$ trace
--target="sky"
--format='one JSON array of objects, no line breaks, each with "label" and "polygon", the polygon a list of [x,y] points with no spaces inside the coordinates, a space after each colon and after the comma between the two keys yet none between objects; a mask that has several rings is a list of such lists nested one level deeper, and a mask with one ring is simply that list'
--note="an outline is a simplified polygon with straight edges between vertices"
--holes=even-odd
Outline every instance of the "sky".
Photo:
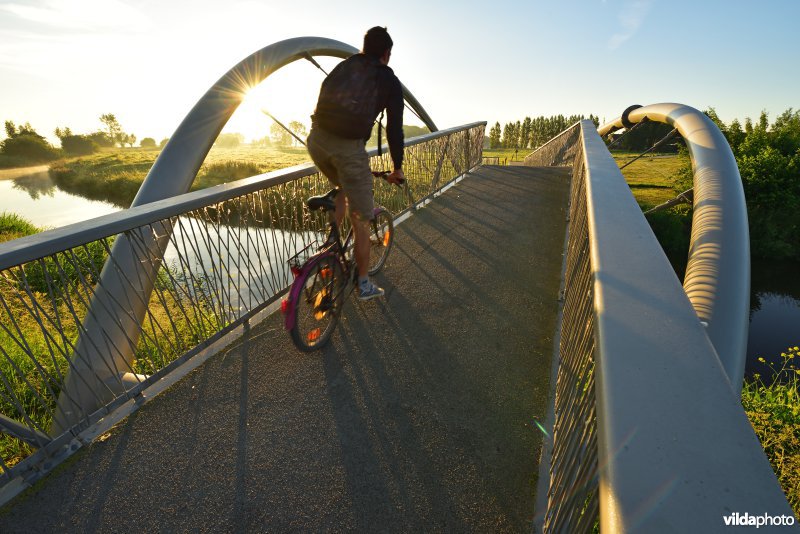
[{"label": "sky", "polygon": [[[301,36],[329,37],[360,48],[365,30],[375,25],[386,26],[395,42],[390,65],[440,128],[480,121],[504,123],[537,116],[595,114],[604,122],[616,119],[629,105],[676,102],[704,110],[713,106],[723,121],[758,117],[763,109],[772,119],[789,108],[800,109],[800,70],[798,66],[800,2],[793,0],[576,0],[569,1],[511,0],[407,0],[391,2],[336,0],[190,0],[0,0],[0,121],[27,122],[55,143],[55,127],[69,127],[75,134],[102,130],[100,115],[113,112],[125,132],[158,140],[169,137],[200,97],[234,65],[257,50],[281,40]],[[308,123],[324,74],[303,59],[280,70],[252,91],[223,131],[242,133],[248,140],[266,135],[272,123],[259,109],[266,108],[281,120]],[[327,71],[337,60],[328,57],[320,62]],[[404,123],[419,124],[409,113]]]}]

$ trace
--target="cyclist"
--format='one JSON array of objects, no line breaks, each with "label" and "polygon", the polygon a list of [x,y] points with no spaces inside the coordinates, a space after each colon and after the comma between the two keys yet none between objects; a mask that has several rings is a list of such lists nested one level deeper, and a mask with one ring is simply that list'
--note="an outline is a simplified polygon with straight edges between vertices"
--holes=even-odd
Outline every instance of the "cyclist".
[{"label": "cyclist", "polygon": [[355,257],[358,275],[357,297],[361,300],[367,300],[384,295],[384,290],[369,280],[368,273],[370,248],[369,235],[369,223],[373,216],[374,200],[373,179],[365,146],[371,134],[373,125],[379,114],[386,110],[387,118],[386,132],[394,169],[387,177],[388,182],[398,184],[406,180],[402,169],[404,139],[402,127],[404,102],[401,83],[388,65],[393,43],[385,27],[372,27],[364,36],[362,51],[341,62],[323,81],[317,105],[312,116],[312,126],[307,141],[309,154],[318,168],[335,186],[345,192],[336,196],[336,220],[340,225],[344,215],[346,198],[355,239]]}]

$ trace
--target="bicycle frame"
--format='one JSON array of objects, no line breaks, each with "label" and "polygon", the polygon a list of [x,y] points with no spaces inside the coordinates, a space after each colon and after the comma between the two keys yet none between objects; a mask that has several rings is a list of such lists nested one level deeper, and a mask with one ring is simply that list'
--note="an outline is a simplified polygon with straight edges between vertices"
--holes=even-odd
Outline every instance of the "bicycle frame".
[{"label": "bicycle frame", "polygon": [[[343,242],[340,227],[336,219],[336,211],[330,208],[328,204],[317,204],[311,209],[324,208],[328,212],[330,230],[327,239],[318,252],[305,259],[301,265],[294,264],[290,265],[295,279],[290,289],[288,297],[282,301],[281,311],[284,315],[284,325],[287,330],[293,331],[296,325],[295,303],[299,302],[300,293],[306,288],[306,283],[313,270],[319,262],[328,257],[333,257],[341,270],[344,282],[333,297],[334,302],[341,298],[344,291],[352,291],[355,286],[353,274],[356,263],[354,253],[348,258],[346,252],[351,248],[351,241],[355,242],[354,229],[351,225]],[[378,233],[377,222],[377,217],[386,210],[380,206],[374,206],[373,211],[372,225],[376,234]],[[386,177],[389,173],[385,171],[373,172],[374,177]],[[306,250],[316,244],[315,242],[299,252],[290,262],[295,259]],[[338,189],[332,198],[341,193]],[[332,191],[325,196],[330,196]]]},{"label": "bicycle frame", "polygon": [[[306,280],[311,270],[320,259],[326,256],[333,256],[340,265],[345,279],[349,281],[354,263],[354,259],[348,260],[345,256],[345,252],[354,238],[354,233],[351,227],[342,243],[340,230],[335,217],[335,211],[328,211],[330,229],[326,243],[321,250],[307,259],[303,264],[298,272],[293,271],[296,280],[301,279]],[[281,309],[285,317],[285,328],[290,331],[295,325],[296,316],[291,303],[296,302],[298,295],[304,288],[304,284],[293,283],[288,296],[282,303]],[[348,283],[341,290],[352,289],[352,284]],[[336,295],[337,300],[341,295]],[[375,208],[376,213],[379,208]]]}]

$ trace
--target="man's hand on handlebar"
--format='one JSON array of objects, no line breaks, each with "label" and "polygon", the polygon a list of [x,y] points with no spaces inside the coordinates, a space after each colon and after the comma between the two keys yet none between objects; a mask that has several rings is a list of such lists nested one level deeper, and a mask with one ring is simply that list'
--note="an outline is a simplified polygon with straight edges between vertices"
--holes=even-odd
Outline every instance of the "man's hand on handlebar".
[{"label": "man's hand on handlebar", "polygon": [[405,177],[404,172],[400,169],[396,169],[386,177],[387,181],[396,185],[402,185],[405,181]]},{"label": "man's hand on handlebar", "polygon": [[383,171],[372,171],[373,176],[377,178],[380,177],[391,183],[399,186],[405,182],[405,176],[401,168],[391,172],[385,170]]}]

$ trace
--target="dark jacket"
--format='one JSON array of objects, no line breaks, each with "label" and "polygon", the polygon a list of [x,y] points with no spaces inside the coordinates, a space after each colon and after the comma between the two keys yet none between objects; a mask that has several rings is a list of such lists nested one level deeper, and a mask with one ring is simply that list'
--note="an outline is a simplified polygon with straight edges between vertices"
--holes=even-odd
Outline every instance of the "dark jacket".
[{"label": "dark jacket", "polygon": [[[326,81],[339,69],[345,69],[350,68],[352,62],[374,62],[377,69],[377,95],[376,106],[371,122],[375,121],[381,111],[386,110],[386,134],[395,170],[402,168],[404,137],[402,126],[404,103],[401,83],[390,67],[383,65],[375,58],[361,54],[356,54],[339,63],[322,84],[321,93],[325,90]],[[363,138],[365,142],[370,138],[371,131],[348,124],[347,118],[324,109],[319,101],[312,117],[312,126],[320,128],[332,134],[347,138]]]}]

